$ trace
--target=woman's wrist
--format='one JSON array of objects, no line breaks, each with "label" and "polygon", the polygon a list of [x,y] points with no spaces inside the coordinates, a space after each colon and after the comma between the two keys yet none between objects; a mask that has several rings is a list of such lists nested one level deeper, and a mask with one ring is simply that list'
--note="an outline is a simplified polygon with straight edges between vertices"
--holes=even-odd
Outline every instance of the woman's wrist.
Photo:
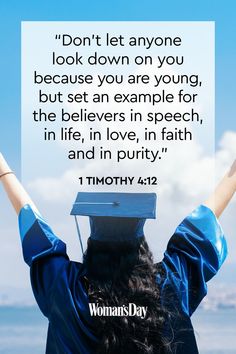
[{"label": "woman's wrist", "polygon": [[1,174],[0,175],[0,179],[10,174],[14,174],[14,172],[12,171],[8,171],[6,172],[5,172]]},{"label": "woman's wrist", "polygon": [[12,170],[10,168],[9,166],[1,153],[0,154],[0,175],[1,175]]},{"label": "woman's wrist", "polygon": [[232,181],[232,185],[235,193],[236,191],[236,160],[235,160],[231,167],[229,172],[228,174],[228,178]]}]

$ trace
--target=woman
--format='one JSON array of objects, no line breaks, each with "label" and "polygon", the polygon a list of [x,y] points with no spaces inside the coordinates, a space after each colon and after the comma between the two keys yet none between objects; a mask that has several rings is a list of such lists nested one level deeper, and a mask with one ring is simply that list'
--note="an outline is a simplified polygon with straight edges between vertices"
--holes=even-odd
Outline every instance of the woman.
[{"label": "woman", "polygon": [[[0,179],[19,218],[24,258],[30,267],[32,286],[36,300],[42,312],[48,318],[49,323],[46,353],[54,354],[81,353],[112,353],[161,353],[194,354],[198,352],[190,318],[207,291],[206,282],[215,275],[226,257],[227,249],[223,233],[217,219],[222,213],[236,191],[236,163],[234,163],[217,187],[215,191],[205,203],[197,208],[182,221],[169,241],[163,260],[158,264],[154,264],[144,236],[118,243],[89,239],[83,264],[69,260],[65,245],[53,232],[40,215],[36,207],[11,170],[1,154],[0,157]],[[117,307],[131,303],[148,310],[144,319],[139,316],[91,316],[89,304],[94,303],[104,307],[109,306]]]}]

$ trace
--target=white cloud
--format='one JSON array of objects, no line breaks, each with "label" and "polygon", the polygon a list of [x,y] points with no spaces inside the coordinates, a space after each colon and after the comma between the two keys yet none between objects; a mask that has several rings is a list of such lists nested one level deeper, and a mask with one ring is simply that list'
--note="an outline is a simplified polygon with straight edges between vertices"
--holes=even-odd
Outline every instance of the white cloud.
[{"label": "white cloud", "polygon": [[[166,244],[174,229],[185,215],[186,216],[194,207],[203,202],[214,189],[215,183],[226,171],[230,166],[234,160],[236,155],[236,133],[229,131],[224,134],[220,142],[217,150],[215,156],[206,156],[198,144],[193,145],[191,150],[183,148],[177,152],[182,154],[174,157],[171,163],[162,164],[162,169],[158,170],[159,185],[156,189],[158,196],[157,221],[149,221],[146,225],[146,235],[147,235],[156,258],[161,257]],[[40,178],[30,182],[29,186],[36,199],[39,200],[45,209],[50,209],[50,217],[55,220],[55,225],[63,236],[68,229],[74,234],[75,230],[69,224],[69,219],[65,216],[68,212],[75,198],[76,193],[80,190],[112,190],[112,187],[89,188],[81,187],[76,180],[75,176],[104,175],[104,164],[102,168],[97,161],[96,163],[86,165],[80,169],[75,168],[67,171],[59,177],[55,178]],[[233,224],[234,216],[236,211],[235,199],[223,218],[229,239],[235,238],[235,227]],[[115,169],[111,171],[109,163],[107,161],[106,174],[119,175],[125,175],[125,168],[120,171]],[[75,238],[69,237],[68,246],[74,254],[74,246]],[[136,191],[155,190],[152,188],[130,188],[125,190]],[[86,229],[82,220],[82,229],[84,233]],[[137,173],[134,167],[133,174]],[[215,161],[216,163],[216,168],[214,171]],[[232,257],[231,261],[235,261]]]},{"label": "white cloud", "polygon": [[[174,159],[169,163],[163,164],[157,174],[161,182],[157,189],[158,194],[167,194],[175,201],[175,193],[181,192],[183,200],[187,197],[199,199],[201,197],[207,197],[206,193],[210,192],[213,185],[208,183],[214,181],[214,176],[219,179],[230,166],[234,160],[236,155],[236,133],[228,131],[223,136],[219,144],[219,148],[216,152],[215,156],[208,156],[204,154],[200,146],[196,143],[192,145],[192,149],[186,149],[185,147],[178,149],[178,156],[173,155]],[[98,160],[97,162],[89,163],[80,168],[73,168],[68,170],[59,177],[48,177],[38,178],[29,183],[29,188],[40,198],[50,203],[58,202],[64,203],[65,199],[72,201],[74,197],[74,193],[83,188],[78,186],[77,177],[81,176],[104,175],[104,164],[101,168]],[[105,166],[106,175],[116,175],[125,176],[126,165],[122,165],[122,169],[116,166],[111,170],[111,163],[108,161]],[[133,174],[138,173],[133,169]]]}]

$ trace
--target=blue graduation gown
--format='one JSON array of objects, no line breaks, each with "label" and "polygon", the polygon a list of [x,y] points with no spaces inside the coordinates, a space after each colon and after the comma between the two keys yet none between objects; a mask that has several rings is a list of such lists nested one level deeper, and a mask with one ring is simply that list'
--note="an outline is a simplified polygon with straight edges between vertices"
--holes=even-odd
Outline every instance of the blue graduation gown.
[{"label": "blue graduation gown", "polygon": [[[42,217],[32,210],[31,206],[27,205],[21,209],[19,216],[19,225],[22,242],[24,260],[30,267],[32,289],[36,300],[43,314],[49,319],[46,354],[91,354],[95,353],[98,340],[96,336],[96,330],[93,325],[93,319],[90,315],[88,303],[88,297],[83,282],[85,271],[82,263],[70,261],[67,255],[65,243],[58,238]],[[222,229],[213,212],[205,206],[201,205],[182,221],[169,241],[162,262],[165,273],[164,279],[157,275],[157,281],[160,285],[162,304],[171,311],[180,314],[172,325],[174,336],[172,347],[176,354],[198,353],[196,342],[190,318],[193,313],[207,292],[206,282],[216,274],[224,261],[227,254],[227,246]]]}]

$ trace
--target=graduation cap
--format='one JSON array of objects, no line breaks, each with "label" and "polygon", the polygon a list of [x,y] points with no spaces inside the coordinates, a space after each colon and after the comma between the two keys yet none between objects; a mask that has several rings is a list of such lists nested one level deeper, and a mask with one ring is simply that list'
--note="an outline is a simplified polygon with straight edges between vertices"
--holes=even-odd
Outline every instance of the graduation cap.
[{"label": "graduation cap", "polygon": [[76,226],[80,241],[82,251],[83,253],[83,247],[77,217],[78,215],[85,216],[89,216],[91,231],[90,238],[95,240],[116,242],[121,241],[127,241],[143,236],[143,227],[146,219],[154,219],[156,210],[156,193],[127,193],[89,192],[79,192],[74,203],[70,214],[75,216]]}]

